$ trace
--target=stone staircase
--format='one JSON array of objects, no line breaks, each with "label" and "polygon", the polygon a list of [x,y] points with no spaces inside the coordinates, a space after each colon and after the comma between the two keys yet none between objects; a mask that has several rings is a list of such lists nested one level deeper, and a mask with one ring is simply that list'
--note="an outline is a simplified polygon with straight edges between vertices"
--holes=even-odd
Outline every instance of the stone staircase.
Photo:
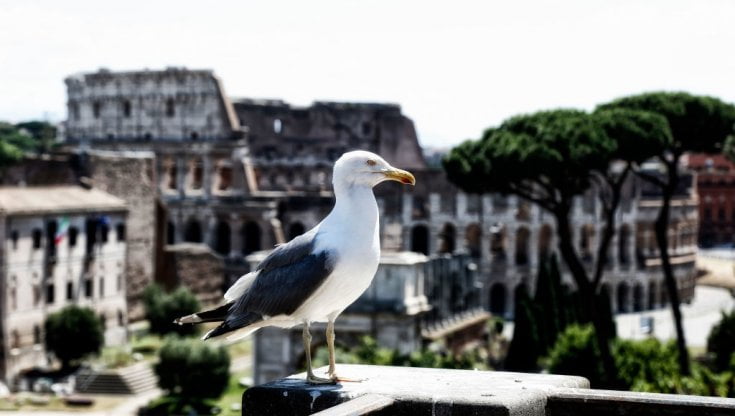
[{"label": "stone staircase", "polygon": [[157,379],[148,363],[139,363],[131,366],[119,369],[109,370],[98,370],[86,369],[79,372],[76,377],[76,391],[80,393],[101,394],[137,394],[157,388]]}]

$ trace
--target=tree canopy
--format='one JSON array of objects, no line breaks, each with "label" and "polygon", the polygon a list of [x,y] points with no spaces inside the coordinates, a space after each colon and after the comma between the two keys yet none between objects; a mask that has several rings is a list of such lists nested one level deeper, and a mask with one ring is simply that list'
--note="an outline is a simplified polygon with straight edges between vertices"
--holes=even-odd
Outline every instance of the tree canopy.
[{"label": "tree canopy", "polygon": [[560,109],[513,117],[501,124],[498,128],[488,129],[479,141],[467,141],[452,150],[445,159],[444,166],[450,180],[468,192],[496,192],[516,194],[552,211],[557,204],[567,202],[574,196],[583,193],[590,185],[590,171],[605,169],[616,146],[589,114],[576,110]]},{"label": "tree canopy", "polygon": [[656,113],[667,119],[673,139],[667,149],[676,155],[680,155],[687,151],[707,153],[721,152],[725,138],[732,133],[735,122],[735,106],[714,97],[692,95],[684,92],[651,92],[621,98],[599,106],[599,110],[618,108],[641,110]]},{"label": "tree canopy", "polygon": [[62,363],[64,368],[68,368],[73,360],[78,360],[88,355],[98,353],[104,342],[103,326],[100,320],[91,309],[70,305],[59,311],[48,316],[45,323],[45,343],[48,350],[53,352]]}]

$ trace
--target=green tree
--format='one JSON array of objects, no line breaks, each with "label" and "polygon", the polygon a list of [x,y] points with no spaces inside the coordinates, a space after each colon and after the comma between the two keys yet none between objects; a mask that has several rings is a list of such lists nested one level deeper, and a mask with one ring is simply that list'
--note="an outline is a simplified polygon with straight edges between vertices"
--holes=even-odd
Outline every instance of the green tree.
[{"label": "green tree", "polygon": [[714,359],[714,368],[718,371],[726,371],[730,366],[731,362],[731,358],[735,352],[735,310],[728,313],[722,312],[722,319],[711,330],[707,340],[707,351],[713,355]]},{"label": "green tree", "polygon": [[33,149],[38,152],[48,152],[53,148],[56,140],[57,133],[57,129],[54,125],[44,121],[33,120],[33,121],[22,122],[15,125],[15,127],[21,131],[25,131],[33,138],[34,142]]},{"label": "green tree", "polygon": [[578,289],[583,312],[582,317],[592,322],[600,331],[595,332],[607,376],[611,381],[615,379],[616,370],[604,328],[603,315],[595,301],[596,282],[591,279],[580,258],[574,244],[570,216],[575,198],[589,190],[595,172],[603,172],[607,170],[615,155],[616,143],[608,135],[597,119],[584,112],[575,110],[554,110],[513,117],[503,123],[497,128],[488,129],[479,141],[468,141],[453,149],[444,160],[444,166],[450,180],[468,192],[497,192],[516,195],[537,205],[551,214],[555,220],[559,252],[567,265]]},{"label": "green tree", "polygon": [[4,122],[0,122],[0,168],[8,166],[18,161],[22,158],[24,150],[25,151],[33,150],[34,144],[32,137],[19,131],[14,125]]},{"label": "green tree", "polygon": [[104,341],[103,326],[98,316],[90,309],[72,305],[48,316],[45,322],[45,343],[47,350],[53,352],[57,359],[61,361],[63,370],[68,370],[73,362],[89,355],[99,353]]},{"label": "green tree", "polygon": [[169,410],[171,414],[184,414],[183,410],[189,405],[199,409],[203,400],[217,398],[226,390],[229,380],[229,374],[230,358],[224,346],[215,347],[197,340],[185,339],[172,336],[167,339],[159,352],[159,361],[154,366],[154,370],[158,378],[159,387],[167,392],[169,398],[174,399],[167,405],[175,407]]},{"label": "green tree", "polygon": [[594,171],[592,177],[596,184],[595,189],[601,206],[603,225],[598,246],[593,278],[593,287],[598,288],[603,276],[603,271],[608,261],[610,244],[617,228],[616,223],[617,213],[621,202],[623,185],[630,179],[630,172],[636,169],[644,162],[662,153],[665,148],[671,144],[672,139],[667,120],[661,115],[645,111],[622,108],[599,109],[592,115],[608,136],[614,140],[615,146],[608,164],[601,169]]},{"label": "green tree", "polygon": [[192,325],[177,325],[173,323],[175,319],[184,316],[195,313],[200,310],[200,305],[197,299],[188,289],[181,287],[170,293],[166,293],[158,284],[152,284],[145,289],[143,296],[143,300],[146,318],[149,322],[151,332],[157,334],[163,335],[171,333],[175,333],[181,335],[190,335],[196,333],[197,329]]},{"label": "green tree", "polygon": [[679,186],[681,179],[680,162],[683,155],[687,152],[716,153],[722,151],[724,142],[728,136],[732,134],[735,123],[735,106],[723,102],[717,98],[691,95],[683,92],[652,92],[621,98],[600,106],[598,110],[629,109],[658,113],[667,120],[671,131],[672,139],[656,156],[664,170],[663,175],[656,175],[640,170],[636,173],[642,178],[658,187],[661,192],[662,204],[654,226],[658,246],[665,280],[676,328],[679,365],[682,374],[690,374],[689,354],[687,349],[680,308],[680,300],[668,250],[669,245],[668,232],[670,220],[671,202]]},{"label": "green tree", "polygon": [[600,355],[595,338],[595,329],[590,325],[579,325],[575,324],[569,326],[560,335],[549,355],[549,371],[554,374],[576,375],[586,377],[594,387],[603,384],[604,374],[601,364]]},{"label": "green tree", "polygon": [[514,329],[513,334],[504,365],[506,370],[525,372],[536,372],[538,369],[538,359],[545,352],[545,348],[539,341],[540,332],[537,320],[538,313],[536,306],[531,299],[525,286],[521,284],[516,288],[515,294]]}]

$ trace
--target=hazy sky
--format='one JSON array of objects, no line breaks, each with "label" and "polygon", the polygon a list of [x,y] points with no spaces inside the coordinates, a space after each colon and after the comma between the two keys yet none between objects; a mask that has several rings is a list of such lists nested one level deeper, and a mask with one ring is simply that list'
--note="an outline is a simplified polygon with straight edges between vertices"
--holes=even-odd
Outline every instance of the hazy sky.
[{"label": "hazy sky", "polygon": [[396,102],[415,122],[423,145],[448,146],[466,138],[478,137],[482,130],[512,115],[552,107],[592,108],[595,104],[626,94],[663,89],[709,94],[735,103],[735,1],[680,0],[470,1],[331,0],[268,1],[62,1],[0,0],[0,119],[15,121],[44,117],[56,121],[66,118],[64,76],[105,67],[114,70],[182,66],[213,69],[224,81],[227,94],[234,97],[280,98],[299,105],[318,100]]}]

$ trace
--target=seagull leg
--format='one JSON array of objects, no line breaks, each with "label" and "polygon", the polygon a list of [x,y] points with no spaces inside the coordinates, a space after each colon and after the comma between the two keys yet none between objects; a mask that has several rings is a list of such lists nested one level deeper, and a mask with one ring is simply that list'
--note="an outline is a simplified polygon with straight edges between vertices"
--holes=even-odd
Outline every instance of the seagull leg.
[{"label": "seagull leg", "polygon": [[308,322],[304,322],[302,337],[306,360],[307,370],[307,375],[306,382],[313,384],[332,384],[335,382],[331,379],[318,377],[314,375],[312,368],[310,347],[312,338],[309,329],[310,325]]},{"label": "seagull leg", "polygon": [[326,333],[326,337],[329,353],[329,368],[328,373],[329,377],[333,380],[339,380],[336,374],[335,361],[335,351],[334,342],[335,338],[334,329],[334,321],[330,319],[327,326]]},{"label": "seagull leg", "polygon": [[364,379],[352,379],[340,377],[336,374],[335,353],[334,340],[335,342],[334,324],[334,320],[329,320],[327,326],[326,335],[327,343],[329,351],[329,367],[328,374],[330,378],[334,382],[362,382]]}]

